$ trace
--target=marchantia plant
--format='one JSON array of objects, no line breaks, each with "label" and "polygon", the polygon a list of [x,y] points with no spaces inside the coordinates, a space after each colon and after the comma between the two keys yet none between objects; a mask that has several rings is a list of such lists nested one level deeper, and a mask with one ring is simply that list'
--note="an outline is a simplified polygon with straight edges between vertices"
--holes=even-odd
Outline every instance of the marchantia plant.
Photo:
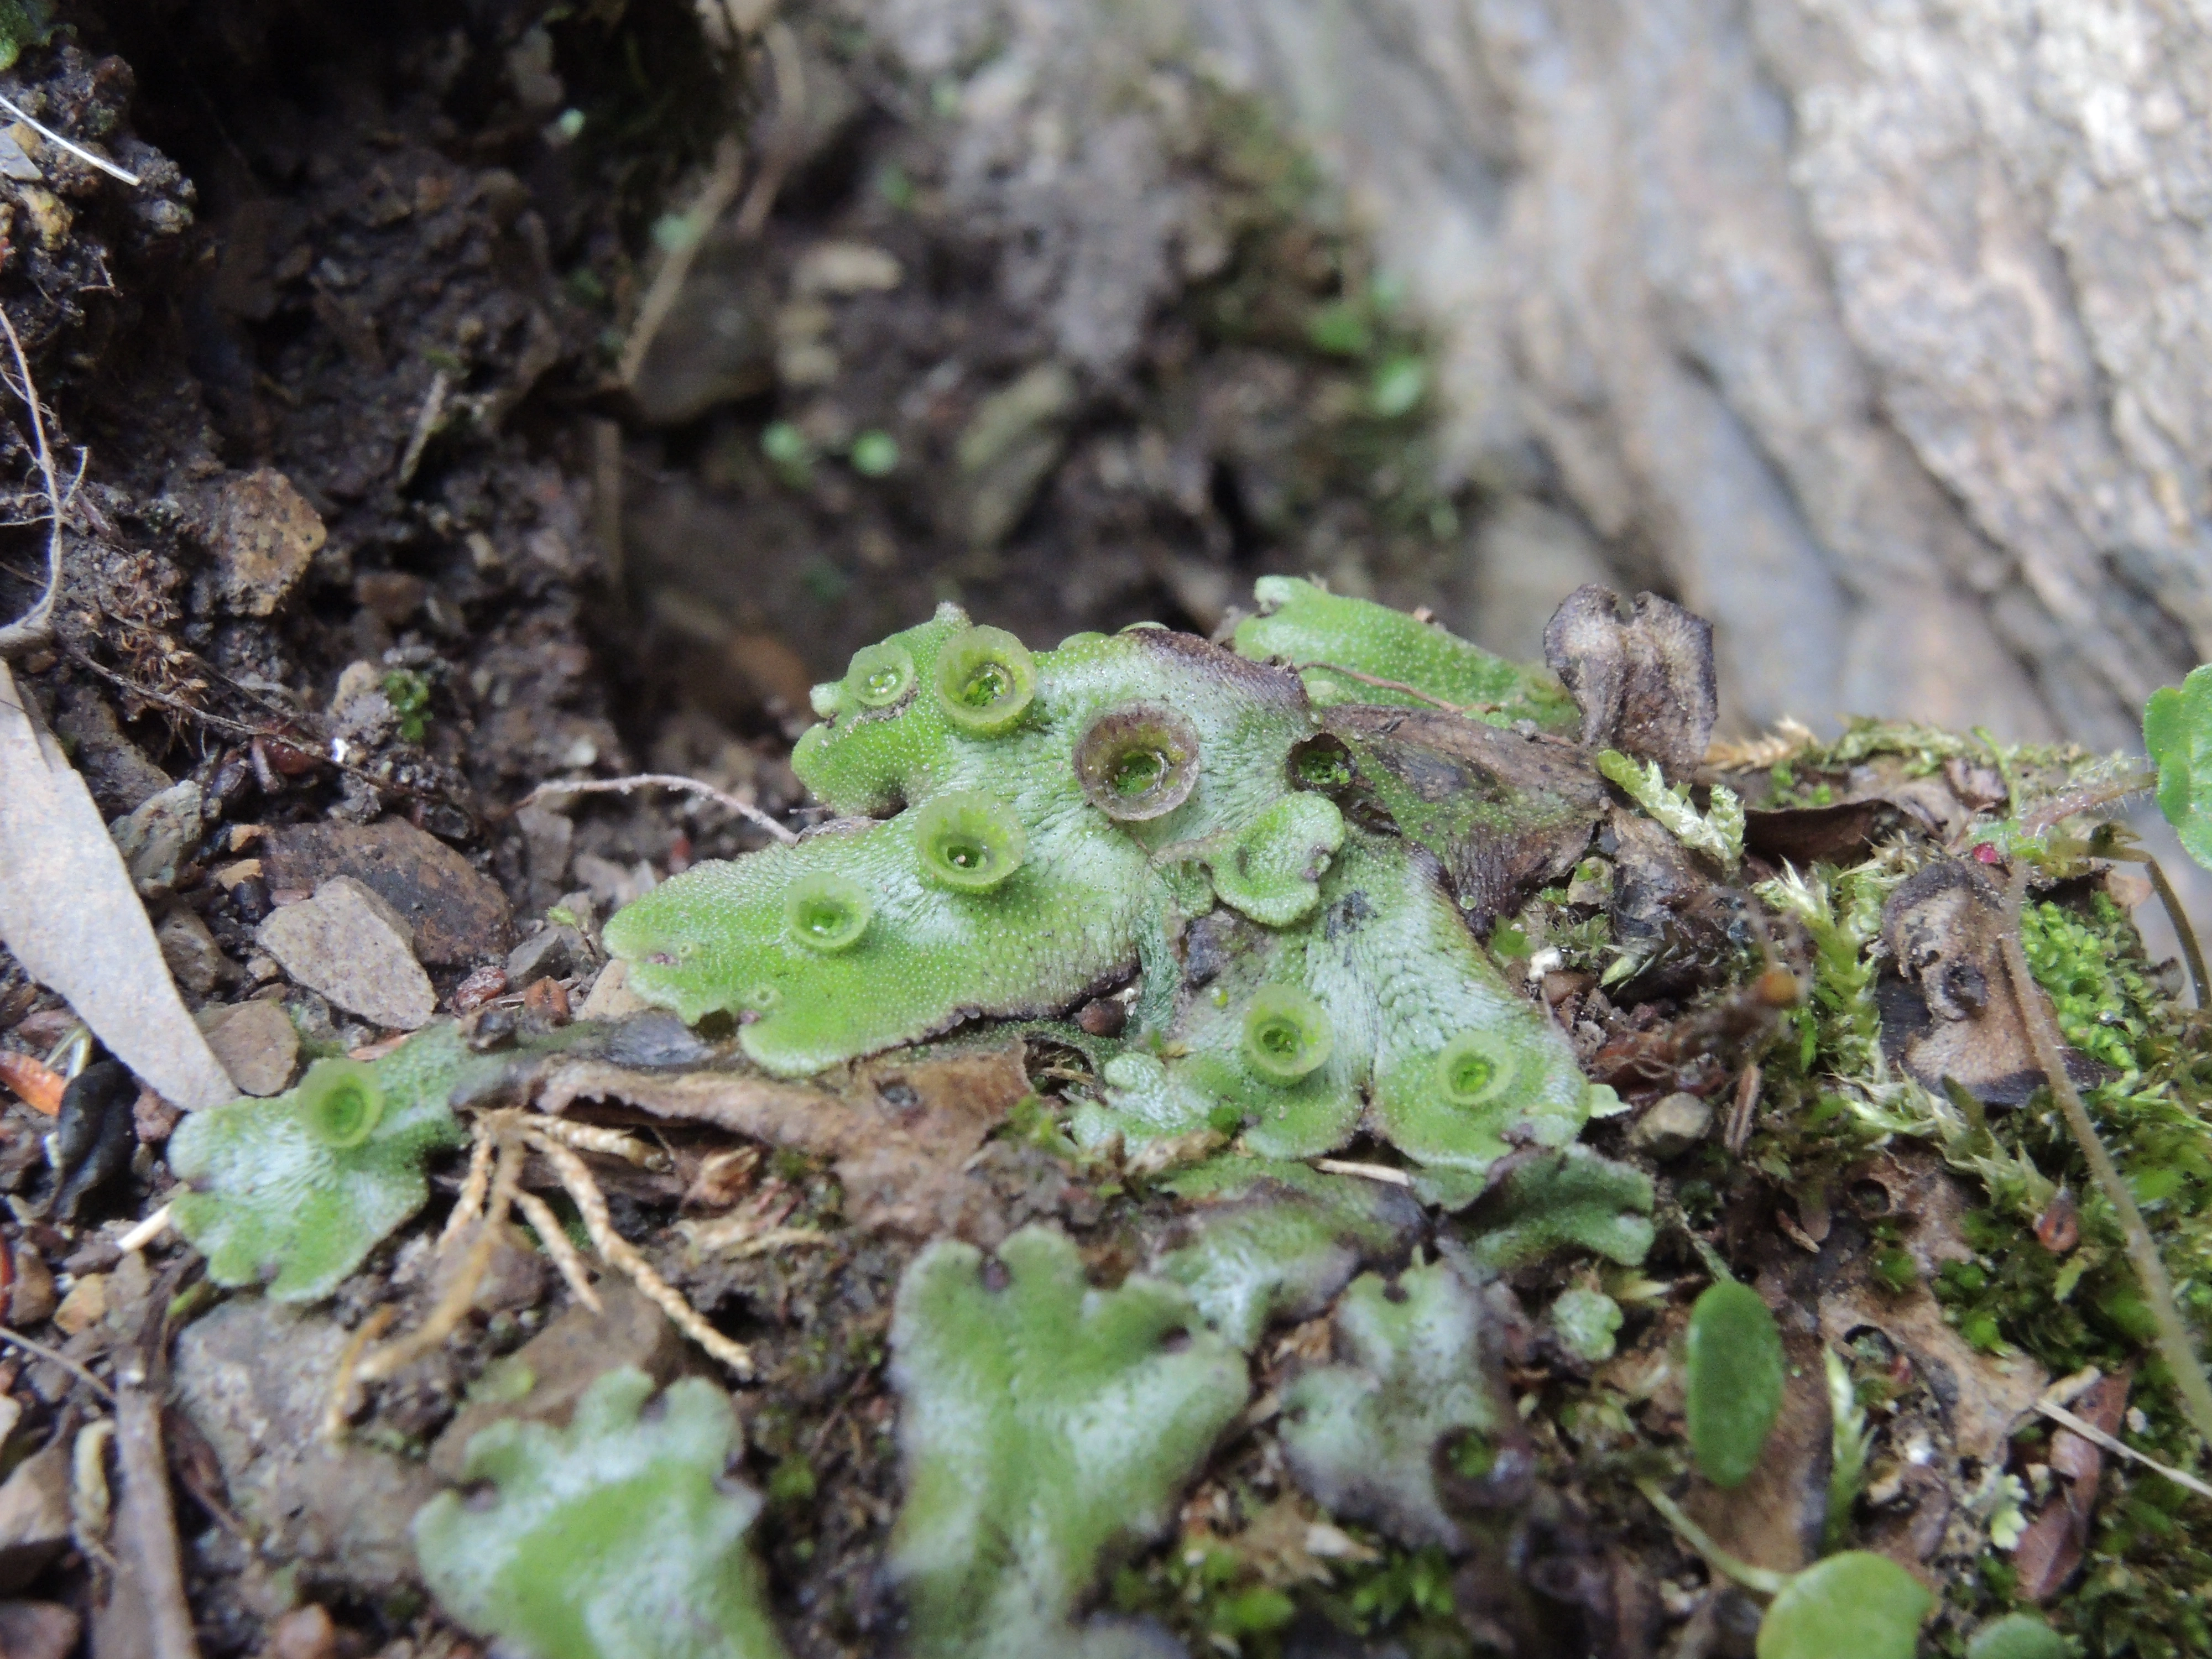
[{"label": "marchantia plant", "polygon": [[[945,605],[931,621],[856,653],[844,679],[814,690],[817,724],[798,744],[793,769],[837,817],[798,842],[688,871],[617,914],[605,932],[635,993],[693,1021],[733,1015],[744,1051],[770,1073],[794,1077],[942,1032],[970,1018],[1050,1017],[1139,976],[1130,1029],[1116,1041],[1089,1040],[1103,1096],[1071,1120],[1079,1142],[1129,1146],[1212,1127],[1241,1129],[1249,1151],[1279,1159],[1326,1155],[1366,1129],[1424,1165],[1423,1196],[1463,1202],[1510,1143],[1559,1147],[1577,1137],[1593,1097],[1557,1029],[1507,983],[1471,934],[1467,914],[1494,904],[1498,882],[1479,875],[1539,844],[1542,864],[1571,867],[1594,822],[1595,777],[1563,732],[1575,714],[1559,685],[1402,614],[1273,578],[1231,650],[1154,627],[1075,637],[1040,653]],[[1446,721],[1432,765],[1453,798],[1430,801],[1403,758],[1427,711]],[[1452,810],[1470,771],[1487,769],[1479,816]],[[1548,789],[1521,790],[1514,766],[1544,770]]]}]

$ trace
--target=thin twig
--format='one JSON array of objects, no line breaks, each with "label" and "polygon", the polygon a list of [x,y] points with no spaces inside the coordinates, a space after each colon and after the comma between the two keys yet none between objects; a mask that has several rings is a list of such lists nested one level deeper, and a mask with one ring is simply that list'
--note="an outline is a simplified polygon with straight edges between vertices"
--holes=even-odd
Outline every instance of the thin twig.
[{"label": "thin twig", "polygon": [[2112,1435],[2051,1400],[2038,1401],[2035,1408],[2039,1413],[2106,1449],[2142,1465],[2185,1489],[2200,1496],[2212,1498],[2212,1486],[2195,1476],[2166,1464],[2124,1443]]},{"label": "thin twig", "polygon": [[755,1369],[750,1351],[714,1328],[612,1227],[604,1196],[579,1154],[554,1138],[534,1135],[526,1127],[524,1133],[552,1164],[575,1205],[595,1248],[605,1261],[628,1277],[642,1294],[659,1306],[678,1328],[742,1378],[750,1378]]},{"label": "thin twig", "polygon": [[39,1358],[58,1364],[69,1370],[112,1403],[116,1399],[112,1388],[76,1360],[10,1328],[0,1326],[0,1340],[29,1352]]},{"label": "thin twig", "polygon": [[769,23],[763,33],[775,87],[778,108],[777,121],[770,149],[738,213],[733,232],[739,241],[748,241],[759,233],[790,168],[804,148],[806,92],[802,54],[790,26],[779,20]]},{"label": "thin twig", "polygon": [[126,1382],[118,1393],[116,1416],[116,1442],[123,1491],[113,1534],[117,1553],[134,1570],[153,1659],[198,1659],[198,1650],[179,1562],[179,1542],[161,1433],[160,1395],[155,1389]]},{"label": "thin twig", "polygon": [[2181,901],[2157,859],[2145,849],[2106,844],[2095,847],[2095,855],[2115,860],[2142,864],[2173,927],[2191,972],[2197,1010],[2201,1012],[2212,1006],[2212,995],[2208,995],[2208,985],[2211,985],[2199,941]]},{"label": "thin twig", "polygon": [[495,1249],[520,1177],[522,1159],[513,1142],[503,1140],[498,1150],[489,1201],[477,1234],[467,1253],[453,1270],[443,1293],[420,1325],[414,1330],[362,1355],[354,1371],[358,1382],[378,1382],[435,1352],[465,1318]]},{"label": "thin twig", "polygon": [[3,307],[0,309],[0,331],[5,331],[21,380],[15,388],[26,407],[34,442],[34,457],[45,485],[51,520],[44,589],[35,605],[13,622],[0,627],[0,657],[13,655],[46,645],[51,638],[52,615],[60,589],[63,565],[64,498],[58,483],[37,391],[19,335]]},{"label": "thin twig", "polygon": [[321,1431],[324,1438],[335,1443],[344,1436],[346,1422],[355,1410],[358,1391],[358,1367],[363,1352],[397,1320],[398,1310],[388,1303],[372,1310],[351,1335],[338,1360],[325,1406]]},{"label": "thin twig", "polygon": [[451,384],[449,374],[442,368],[435,372],[417,416],[397,474],[397,487],[404,490],[412,481],[428,443],[441,426]]},{"label": "thin twig", "polygon": [[1315,1159],[1314,1167],[1321,1171],[1360,1178],[1383,1184],[1404,1187],[1412,1186],[1412,1177],[1407,1170],[1392,1166],[1333,1158]]},{"label": "thin twig", "polygon": [[142,1249],[156,1240],[169,1227],[171,1220],[171,1206],[165,1204],[116,1239],[116,1247],[123,1255],[130,1255]]},{"label": "thin twig", "polygon": [[647,787],[668,788],[703,797],[747,819],[787,844],[797,842],[798,836],[762,809],[702,781],[675,775],[649,774],[602,780],[550,781],[539,784],[517,802],[517,810],[554,795],[611,793],[624,793]]},{"label": "thin twig", "polygon": [[603,1302],[590,1280],[580,1256],[550,1206],[543,1200],[525,1189],[517,1191],[515,1203],[568,1285],[574,1297],[595,1314],[604,1313]]},{"label": "thin twig", "polygon": [[142,183],[140,177],[100,156],[51,129],[30,115],[11,100],[0,94],[0,108],[13,115],[45,138],[66,152],[110,176],[135,187]]},{"label": "thin twig", "polygon": [[482,1215],[490,1184],[493,1159],[498,1138],[481,1125],[471,1146],[470,1164],[453,1208],[434,1246],[436,1253],[442,1254],[467,1233],[470,1225]]},{"label": "thin twig", "polygon": [[2030,874],[2025,860],[2016,862],[2007,890],[2005,925],[2000,943],[2014,998],[2034,1053],[2097,1183],[2120,1219],[2125,1247],[2154,1316],[2160,1350],[2172,1373],[2186,1413],[2201,1437],[2212,1444],[2212,1388],[2177,1304],[2170,1280],[2153,1237],[2127,1184],[2104,1146],[2065,1066],[2061,1038],[2027,967],[2020,928]]},{"label": "thin twig", "polygon": [[2212,976],[2208,976],[2206,962],[2196,933],[2180,899],[2156,858],[2147,853],[2142,854],[2152,883],[2173,927],[2191,975],[2196,1006],[2200,1012],[2212,1006]]},{"label": "thin twig", "polygon": [[644,295],[618,362],[617,375],[622,386],[634,385],[652,344],[672,310],[693,264],[711,228],[735,199],[743,174],[743,149],[734,136],[725,136],[717,145],[714,163],[697,195],[681,216],[689,233],[684,240],[665,250]]},{"label": "thin twig", "polygon": [[1638,1480],[1635,1484],[1674,1531],[1704,1558],[1711,1569],[1750,1590],[1769,1595],[1778,1594],[1787,1583],[1790,1575],[1755,1566],[1726,1552],[1650,1479]]}]

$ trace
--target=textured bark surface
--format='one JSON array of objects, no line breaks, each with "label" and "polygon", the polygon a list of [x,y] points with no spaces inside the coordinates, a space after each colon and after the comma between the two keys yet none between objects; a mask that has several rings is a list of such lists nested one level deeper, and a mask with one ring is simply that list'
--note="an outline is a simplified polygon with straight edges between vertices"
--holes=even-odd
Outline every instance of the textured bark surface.
[{"label": "textured bark surface", "polygon": [[1167,268],[1188,207],[1164,190],[1140,112],[1115,91],[1165,52],[1185,52],[1265,92],[1324,160],[1440,331],[1449,466],[1495,489],[1498,507],[1471,528],[1460,590],[1488,640],[1529,653],[1531,622],[1575,583],[1600,572],[1661,584],[1717,623],[1731,725],[1877,709],[2008,732],[2132,744],[2143,696],[2212,651],[2208,465],[2212,463],[2212,17],[2176,1],[1900,0],[1204,0],[1101,9],[1068,0],[955,6],[900,0],[876,20],[923,75],[985,71],[967,98],[971,191],[1027,222],[1030,276],[1066,296],[1066,356],[1105,368]]}]

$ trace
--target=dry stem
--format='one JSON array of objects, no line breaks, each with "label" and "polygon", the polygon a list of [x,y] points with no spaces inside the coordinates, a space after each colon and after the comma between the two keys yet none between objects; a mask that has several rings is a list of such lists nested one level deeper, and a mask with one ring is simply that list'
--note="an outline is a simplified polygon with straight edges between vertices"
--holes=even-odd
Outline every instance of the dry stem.
[{"label": "dry stem", "polygon": [[58,596],[63,567],[63,542],[65,500],[58,478],[38,393],[18,333],[4,309],[0,307],[0,331],[4,331],[18,371],[19,383],[12,386],[26,406],[33,440],[33,449],[47,499],[51,522],[44,589],[35,604],[14,622],[0,627],[0,657],[10,656],[46,645],[51,638],[52,613]]},{"label": "dry stem", "polygon": [[667,788],[689,793],[708,799],[762,828],[781,842],[794,843],[798,836],[761,808],[702,781],[677,775],[651,774],[600,780],[549,781],[534,787],[517,803],[517,810],[553,795],[610,793],[625,793],[648,787]]}]

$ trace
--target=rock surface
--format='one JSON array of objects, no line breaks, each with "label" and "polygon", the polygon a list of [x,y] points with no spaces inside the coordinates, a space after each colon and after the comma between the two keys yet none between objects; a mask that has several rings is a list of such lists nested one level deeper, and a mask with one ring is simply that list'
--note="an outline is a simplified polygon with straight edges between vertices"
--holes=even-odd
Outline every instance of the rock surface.
[{"label": "rock surface", "polygon": [[273,1556],[309,1565],[317,1576],[386,1595],[394,1583],[415,1583],[417,1572],[407,1526],[415,1510],[439,1489],[424,1468],[379,1452],[329,1443],[319,1432],[330,1385],[349,1334],[331,1320],[253,1298],[230,1302],[185,1328],[176,1342],[175,1393],[182,1409],[214,1449],[233,1505]]},{"label": "rock surface", "polygon": [[222,598],[231,609],[247,616],[267,617],[284,600],[328,538],[325,527],[314,509],[282,472],[265,467],[230,479],[218,495],[210,536]]},{"label": "rock surface", "polygon": [[206,1011],[201,1021],[210,1048],[242,1093],[265,1097],[282,1092],[289,1081],[296,1064],[300,1043],[298,1031],[281,1005],[270,1001],[255,1000]]},{"label": "rock surface", "polygon": [[458,852],[404,819],[389,818],[365,825],[331,821],[274,829],[257,848],[270,888],[313,890],[334,876],[351,877],[370,889],[405,919],[413,932],[413,950],[421,961],[434,965],[459,965],[489,958],[507,947],[511,906],[501,890]]},{"label": "rock surface", "polygon": [[25,1460],[0,1486],[0,1594],[11,1593],[25,1586],[69,1544],[71,1528],[69,1450],[58,1443]]},{"label": "rock surface", "polygon": [[295,981],[317,992],[339,1006],[387,1029],[414,1030],[428,1021],[436,1005],[430,981],[414,956],[406,920],[362,883],[342,875],[323,882],[312,898],[277,909],[257,929],[257,940]]},{"label": "rock surface", "polygon": [[2184,10],[2130,0],[2097,9],[1729,0],[1182,0],[1105,42],[1086,7],[894,1],[874,22],[921,76],[960,76],[962,136],[949,194],[1026,229],[1033,286],[1060,295],[1063,360],[1106,372],[1177,248],[1172,191],[1132,204],[1127,188],[1165,176],[1132,99],[1110,119],[1088,119],[1085,102],[1137,58],[1203,65],[1265,93],[1321,156],[1438,330],[1447,471],[1482,483],[1502,505],[1470,526],[1468,596],[1515,595],[1547,560],[1559,568],[1544,604],[1504,604],[1462,618],[1486,644],[1533,656],[1531,623],[1601,562],[1715,619],[1732,727],[1860,709],[2132,745],[2143,696],[2212,652],[2212,235],[2204,100],[2212,29]]}]

